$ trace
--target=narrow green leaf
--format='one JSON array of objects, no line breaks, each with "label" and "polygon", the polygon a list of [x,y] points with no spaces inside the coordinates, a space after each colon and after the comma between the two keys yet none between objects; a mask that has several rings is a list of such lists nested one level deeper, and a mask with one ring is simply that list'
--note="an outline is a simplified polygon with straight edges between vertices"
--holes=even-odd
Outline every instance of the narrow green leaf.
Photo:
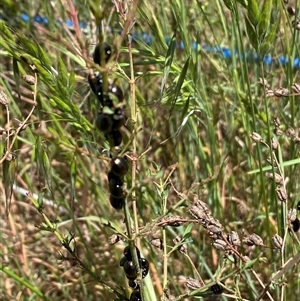
[{"label": "narrow green leaf", "polygon": [[164,72],[163,74],[161,86],[161,96],[162,96],[164,91],[166,82],[168,77],[173,60],[176,47],[176,33],[174,33],[171,39],[167,52],[165,60]]},{"label": "narrow green leaf", "polygon": [[11,43],[9,44],[13,44],[15,40],[12,34],[10,29],[6,24],[6,23],[1,20],[0,21],[0,27],[1,37],[0,41],[5,39],[7,41]]},{"label": "narrow green leaf", "polygon": [[251,44],[254,49],[258,51],[258,39],[256,31],[253,25],[249,20],[247,17],[245,18],[246,30],[247,34],[249,38]]},{"label": "narrow green leaf", "polygon": [[189,224],[186,228],[184,232],[183,238],[184,240],[190,237],[191,235],[191,231],[193,227],[193,226],[192,222],[191,224]]},{"label": "narrow green leaf", "polygon": [[245,8],[247,8],[248,4],[248,0],[237,0],[237,2],[238,2]]},{"label": "narrow green leaf", "polygon": [[65,88],[67,88],[69,85],[69,80],[68,71],[62,59],[60,57],[58,60],[58,73],[57,80],[61,83],[62,83]]},{"label": "narrow green leaf", "polygon": [[270,23],[271,11],[272,13],[273,0],[265,0],[264,2],[263,0],[263,5],[261,10],[259,22],[257,29],[258,29],[258,33],[260,41],[264,41],[263,40],[268,30]]},{"label": "narrow green leaf", "polygon": [[75,193],[76,189],[75,184],[76,186],[77,169],[75,158],[72,160],[71,167],[70,179],[71,197],[71,202],[73,203],[75,199]]},{"label": "narrow green leaf", "polygon": [[187,100],[187,102],[186,100],[182,111],[180,120],[181,122],[182,123],[184,119],[187,114],[189,108],[190,100],[190,95]]},{"label": "narrow green leaf", "polygon": [[38,137],[36,141],[35,148],[35,159],[37,163],[38,171],[38,176],[43,179],[44,179],[47,184],[49,189],[52,190],[51,180],[52,174],[52,172],[50,162],[47,154],[44,149],[43,144],[43,143],[40,137]]},{"label": "narrow green leaf", "polygon": [[64,54],[68,57],[73,61],[77,63],[77,64],[83,68],[86,68],[86,64],[84,60],[79,56],[78,55],[74,55],[73,53],[69,51],[65,48],[60,45],[59,45],[56,43],[52,43],[52,46],[57,48],[56,49],[61,53]]},{"label": "narrow green leaf", "polygon": [[42,192],[38,194],[38,199],[37,200],[39,208],[42,209],[43,207],[43,201],[44,193]]},{"label": "narrow green leaf", "polygon": [[49,70],[51,69],[46,69],[45,66],[43,66],[40,60],[26,53],[22,53],[21,56],[22,57],[29,63],[27,64],[32,64],[36,67],[39,74],[39,77],[42,81],[46,83],[49,88],[54,84],[53,77],[53,71]]},{"label": "narrow green leaf", "polygon": [[248,7],[247,5],[248,15],[247,13],[249,21],[255,28],[257,26],[260,20],[260,12],[257,0],[248,0]]},{"label": "narrow green leaf", "polygon": [[71,113],[71,109],[69,105],[63,100],[62,100],[59,98],[55,96],[53,96],[50,100],[51,104],[58,108],[60,110],[65,113]]},{"label": "narrow green leaf", "polygon": [[246,269],[253,267],[253,266],[259,259],[260,258],[255,258],[255,259],[247,261],[244,266],[243,268]]},{"label": "narrow green leaf", "polygon": [[13,68],[14,78],[16,82],[17,89],[20,96],[20,74],[19,69],[18,62],[14,57],[13,60]]},{"label": "narrow green leaf", "polygon": [[157,18],[152,6],[147,5],[147,3],[142,3],[145,1],[142,1],[138,7],[138,12],[141,17],[146,21],[150,28],[149,32],[153,33],[155,39],[155,43],[161,47],[165,50],[166,48],[166,44],[163,31],[160,22]]},{"label": "narrow green leaf", "polygon": [[52,63],[48,55],[47,54],[39,44],[32,44],[36,46],[36,56],[48,70],[50,70],[52,65]]},{"label": "narrow green leaf", "polygon": [[223,0],[224,3],[229,10],[232,11],[234,7],[233,2],[233,0]]},{"label": "narrow green leaf", "polygon": [[52,188],[52,180],[51,182],[52,176],[52,171],[50,162],[47,154],[45,150],[43,148],[42,155],[42,161],[44,174],[46,182],[51,192]]},{"label": "narrow green leaf", "polygon": [[189,65],[190,57],[189,57],[186,62],[181,72],[175,88],[174,98],[173,101],[173,105],[175,104],[181,89],[183,83],[186,76]]},{"label": "narrow green leaf", "polygon": [[69,75],[69,79],[68,77],[69,83],[69,90],[70,96],[73,95],[75,87],[75,72],[72,70]]},{"label": "narrow green leaf", "polygon": [[43,294],[40,290],[26,280],[24,278],[20,277],[16,274],[8,267],[3,266],[1,262],[0,266],[0,270],[12,279],[13,279],[18,283],[27,288],[32,292],[38,296],[38,297],[43,298],[43,300],[49,301],[52,299],[50,299]]},{"label": "narrow green leaf", "polygon": [[6,212],[6,216],[7,214],[8,216],[10,207],[12,194],[13,190],[13,186],[15,178],[15,171],[16,163],[14,158],[11,160],[4,160],[3,165],[3,180],[5,191],[5,198]]},{"label": "narrow green leaf", "polygon": [[[291,166],[295,165],[300,164],[300,158],[296,158],[298,159],[289,160],[281,163],[282,166],[285,167]],[[249,175],[254,174],[261,172],[261,170],[259,169],[254,169],[256,170],[252,170],[248,172]],[[266,166],[262,168],[263,173],[264,172],[272,170],[272,166]]]},{"label": "narrow green leaf", "polygon": [[259,47],[259,52],[262,56],[266,54],[274,45],[274,42],[278,28],[279,23],[274,23],[271,27],[269,32],[262,43]]}]

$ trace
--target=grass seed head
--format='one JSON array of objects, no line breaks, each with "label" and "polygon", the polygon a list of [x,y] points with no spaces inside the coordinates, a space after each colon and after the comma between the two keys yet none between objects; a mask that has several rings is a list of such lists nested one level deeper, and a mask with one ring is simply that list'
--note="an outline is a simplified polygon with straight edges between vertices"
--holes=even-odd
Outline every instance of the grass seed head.
[{"label": "grass seed head", "polygon": [[232,231],[228,233],[227,238],[230,244],[235,247],[241,246],[241,241],[237,233],[238,232]]},{"label": "grass seed head", "polygon": [[212,244],[212,246],[216,249],[224,251],[227,249],[227,242],[221,239],[215,239]]},{"label": "grass seed head", "polygon": [[261,237],[254,233],[248,236],[243,239],[243,243],[249,246],[265,246]]},{"label": "grass seed head", "polygon": [[277,234],[275,234],[272,238],[273,245],[274,245],[276,249],[280,250],[282,249],[283,241],[282,237]]},{"label": "grass seed head", "polygon": [[22,78],[30,85],[34,85],[36,82],[36,80],[34,76],[30,75],[24,75]]},{"label": "grass seed head", "polygon": [[0,103],[4,105],[5,106],[7,106],[9,102],[8,98],[5,92],[1,90],[0,93]]},{"label": "grass seed head", "polygon": [[289,210],[287,217],[288,221],[291,223],[295,221],[297,217],[297,213],[296,209],[293,208]]},{"label": "grass seed head", "polygon": [[285,187],[277,187],[276,190],[275,189],[278,198],[281,202],[285,202],[287,199],[287,193]]},{"label": "grass seed head", "polygon": [[186,279],[185,286],[189,289],[195,290],[203,286],[202,284],[199,280],[191,278],[192,277],[187,277]]}]

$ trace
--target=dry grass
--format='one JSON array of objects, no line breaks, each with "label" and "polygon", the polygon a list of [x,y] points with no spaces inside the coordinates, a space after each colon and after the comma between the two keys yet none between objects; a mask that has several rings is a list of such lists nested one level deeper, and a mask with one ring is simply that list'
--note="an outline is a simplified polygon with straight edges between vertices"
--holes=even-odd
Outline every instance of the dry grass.
[{"label": "dry grass", "polygon": [[[137,221],[139,234],[135,241],[150,264],[150,276],[145,283],[148,288],[153,286],[157,300],[193,300],[187,293],[202,295],[203,286],[209,290],[211,285],[221,281],[225,283],[224,294],[211,296],[212,300],[259,300],[259,295],[264,292],[263,300],[297,301],[299,290],[299,231],[294,232],[289,213],[296,205],[299,199],[299,97],[294,83],[299,84],[299,71],[288,66],[268,67],[235,57],[226,60],[219,54],[207,53],[203,50],[173,48],[160,39],[160,33],[170,36],[176,27],[178,41],[183,40],[187,46],[194,41],[238,47],[240,55],[252,43],[243,34],[246,9],[238,10],[236,16],[220,1],[218,6],[192,1],[188,7],[183,1],[159,1],[155,5],[140,1],[136,14],[137,24],[133,30],[150,32],[156,39],[152,44],[138,43],[133,45],[134,65],[128,64],[130,51],[125,39],[119,49],[120,36],[117,31],[103,37],[120,51],[117,61],[109,62],[105,69],[108,79],[121,87],[125,96],[127,122],[122,129],[124,146],[128,143],[126,154],[132,164],[138,157],[135,182],[130,172],[125,177],[128,206],[132,219]],[[15,17],[6,21],[13,29],[13,40],[6,31],[3,41],[7,42],[1,61],[1,90],[7,94],[8,104],[0,105],[1,134],[2,157],[17,130],[19,135],[11,148],[16,160],[4,160],[0,197],[1,231],[0,250],[2,259],[0,300],[117,300],[116,291],[120,294],[118,300],[126,300],[131,293],[125,274],[119,264],[128,241],[127,212],[114,210],[110,205],[107,178],[112,150],[102,134],[93,125],[99,106],[87,83],[87,75],[96,67],[91,60],[91,53],[98,36],[82,36],[81,40],[67,28],[56,27],[56,17],[67,18],[58,0],[52,16],[47,3],[43,3],[41,12],[48,13],[49,28],[36,24],[31,27],[15,22]],[[299,35],[290,27],[281,26],[269,51],[273,57],[278,57],[290,47],[299,58]],[[116,26],[125,15],[117,14],[111,1],[104,1],[99,12],[104,12],[102,25]],[[35,75],[32,65],[20,58],[23,54],[35,60],[38,70],[37,86],[29,85],[17,75]],[[89,21],[96,29],[91,7],[79,0],[76,9],[79,19]],[[133,69],[137,80],[134,86],[137,108],[136,133],[132,119],[132,106],[129,76]],[[190,213],[197,200],[202,200],[210,207],[203,217],[200,208],[196,215]],[[292,22],[281,5],[276,11],[282,24]],[[276,233],[284,238],[281,251],[274,247],[272,239]],[[200,289],[187,289],[188,277],[199,280]],[[227,236],[234,230],[243,243],[235,245]],[[27,7],[20,3],[25,12],[36,12],[34,2]],[[28,196],[12,187],[12,183],[30,192]],[[270,83],[270,88],[258,84],[260,77]],[[271,157],[278,162],[272,169],[266,160]],[[49,72],[50,66],[59,71],[59,75]],[[27,117],[29,121],[25,130],[21,124]],[[289,89],[287,95],[280,94],[282,87]],[[136,196],[136,215],[133,211],[134,204],[132,196]],[[287,196],[280,201],[278,189]],[[289,45],[283,36],[291,36]],[[134,155],[133,140],[138,147]],[[161,95],[162,80],[166,85]],[[76,54],[75,46],[80,49],[80,55]],[[5,198],[12,188],[11,198]],[[273,138],[279,144],[276,149]],[[253,237],[253,232],[262,238]],[[172,65],[169,58],[174,55]]]}]

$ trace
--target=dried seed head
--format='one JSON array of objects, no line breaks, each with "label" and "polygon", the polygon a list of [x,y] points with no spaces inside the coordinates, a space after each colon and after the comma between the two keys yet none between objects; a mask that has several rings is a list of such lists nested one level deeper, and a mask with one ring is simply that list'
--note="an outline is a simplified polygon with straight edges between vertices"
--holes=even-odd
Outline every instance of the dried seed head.
[{"label": "dried seed head", "polygon": [[283,239],[277,234],[276,234],[272,237],[272,241],[276,249],[281,250],[282,248],[283,243]]},{"label": "dried seed head", "polygon": [[221,236],[220,235],[212,232],[208,232],[209,239],[210,238],[213,240],[217,239]]},{"label": "dried seed head", "polygon": [[[280,129],[276,128],[274,131],[275,135],[280,136],[282,136],[284,133],[284,131]],[[274,139],[273,137],[272,139]],[[278,147],[278,144],[277,145]],[[274,150],[274,147],[273,148]]]},{"label": "dried seed head", "polygon": [[4,105],[5,106],[7,106],[9,102],[8,98],[6,94],[2,89],[0,92],[0,103]]},{"label": "dried seed head", "polygon": [[152,239],[151,242],[152,245],[157,248],[161,250],[163,249],[163,244],[161,239],[157,238],[156,239]]},{"label": "dried seed head", "polygon": [[227,248],[227,244],[224,240],[220,239],[217,239],[213,241],[212,246],[216,249],[225,251]]},{"label": "dried seed head", "polygon": [[[284,133],[281,129],[277,128],[276,128],[274,132],[277,136],[282,136]],[[277,148],[273,147],[273,143],[272,145],[272,148],[275,149],[277,149],[278,145],[278,143],[277,141],[276,147]],[[274,139],[273,137],[272,139]]]},{"label": "dried seed head", "polygon": [[28,75],[26,75],[22,77],[29,85],[34,85],[36,82],[36,80],[34,76]]},{"label": "dried seed head", "polygon": [[275,95],[273,90],[272,89],[268,89],[266,92],[266,97],[268,97],[269,98],[274,96]]},{"label": "dried seed head", "polygon": [[223,227],[221,223],[216,219],[212,217],[209,219],[207,219],[203,225],[203,227],[214,234],[219,234],[223,232]]},{"label": "dried seed head", "polygon": [[16,154],[12,152],[10,152],[6,157],[6,161],[10,161],[8,162],[16,160]]},{"label": "dried seed head", "polygon": [[199,222],[201,222],[207,218],[207,215],[201,210],[196,206],[192,206],[189,211],[192,216],[196,218]]},{"label": "dried seed head", "polygon": [[275,127],[279,127],[281,124],[281,122],[279,118],[277,117],[276,116],[273,120]]},{"label": "dried seed head", "polygon": [[[278,148],[279,144],[277,139],[275,139],[274,136],[271,140],[272,145],[271,143],[271,145],[273,150],[279,149]],[[282,132],[283,133],[278,136],[280,136],[284,133]]]},{"label": "dried seed head", "polygon": [[238,247],[236,246],[241,246],[241,241],[237,233],[238,232],[232,231],[228,233],[227,238],[230,244],[233,246]]},{"label": "dried seed head", "polygon": [[193,216],[199,221],[201,222],[206,219],[211,215],[211,213],[206,203],[202,202],[204,201],[197,200],[191,207],[189,211],[191,214]]},{"label": "dried seed head", "polygon": [[292,6],[287,6],[287,11],[291,16],[295,16],[295,8],[291,7]]},{"label": "dried seed head", "polygon": [[300,143],[300,137],[294,137],[293,140],[295,143]]},{"label": "dried seed head", "polygon": [[296,20],[294,20],[293,22],[292,20],[292,25],[296,30],[300,30],[300,21]]},{"label": "dried seed head", "polygon": [[249,236],[244,238],[243,241],[243,243],[249,246],[254,246],[252,245],[261,246],[265,246],[261,237],[254,233],[250,235]]},{"label": "dried seed head", "polygon": [[279,88],[281,89],[277,89],[274,91],[274,95],[277,97],[286,97],[290,95],[288,94],[290,94],[288,89],[284,88]]},{"label": "dried seed head", "polygon": [[209,216],[210,214],[211,216],[211,212],[207,204],[204,202],[198,199],[198,200],[195,201],[194,205],[195,205],[205,213]]},{"label": "dried seed head", "polygon": [[295,209],[290,209],[287,215],[287,217],[288,221],[292,223],[293,222],[296,220],[297,216],[297,210]]},{"label": "dried seed head", "polygon": [[259,78],[259,79],[258,83],[268,89],[270,88],[270,86],[267,81],[266,79]]},{"label": "dried seed head", "polygon": [[158,226],[164,227],[167,226],[178,227],[187,222],[182,218],[184,217],[176,216],[168,216],[163,218],[158,222]]},{"label": "dried seed head", "polygon": [[286,189],[282,186],[283,187],[278,187],[276,188],[276,192],[277,196],[280,201],[285,202],[287,199],[287,194]]},{"label": "dried seed head", "polygon": [[[185,244],[181,244],[183,245],[179,246],[179,252],[183,254],[187,254],[187,245]],[[176,236],[173,240],[174,243],[176,244],[180,242],[181,240],[180,236]]]},{"label": "dried seed head", "polygon": [[188,250],[187,245],[188,244],[185,244],[181,245],[179,249],[180,253],[185,254],[187,254],[187,248]]},{"label": "dried seed head", "polygon": [[277,167],[278,165],[277,166],[277,162],[274,157],[272,161],[272,158],[270,157],[265,160],[272,166]]},{"label": "dried seed head", "polygon": [[187,288],[194,290],[195,290],[203,286],[203,285],[199,280],[191,278],[192,277],[187,277],[186,280],[185,284]]},{"label": "dried seed head", "polygon": [[286,133],[290,138],[294,138],[296,135],[297,134],[295,129],[291,127],[289,128],[288,128]]},{"label": "dried seed head", "polygon": [[274,179],[276,184],[281,184],[283,183],[283,179],[280,174],[274,173],[275,178],[274,176],[273,178],[273,173],[267,172],[266,173],[266,177],[268,177],[270,179]]},{"label": "dried seed head", "polygon": [[260,136],[258,133],[254,132],[249,136],[256,142],[261,142],[262,140],[261,134]]},{"label": "dried seed head", "polygon": [[291,87],[291,88],[293,91],[294,92],[298,94],[299,92],[300,94],[300,84],[294,83]]},{"label": "dried seed head", "polygon": [[116,234],[114,234],[108,239],[108,243],[111,245],[112,245],[120,241],[121,239],[120,235]]}]

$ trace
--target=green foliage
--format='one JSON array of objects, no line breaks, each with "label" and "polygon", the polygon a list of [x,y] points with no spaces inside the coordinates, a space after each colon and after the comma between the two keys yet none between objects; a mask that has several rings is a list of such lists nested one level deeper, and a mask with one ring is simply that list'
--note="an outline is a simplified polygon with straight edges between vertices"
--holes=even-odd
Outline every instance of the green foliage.
[{"label": "green foliage", "polygon": [[[292,32],[291,20],[281,20],[285,7],[277,1],[216,1],[213,6],[210,1],[166,1],[139,1],[135,11],[131,1],[113,1],[79,1],[23,4],[23,1],[5,1],[1,4],[0,39],[1,66],[0,89],[7,97],[8,105],[0,104],[2,186],[1,213],[4,221],[1,225],[1,276],[5,278],[0,291],[0,300],[127,300],[132,293],[120,263],[125,245],[139,244],[142,254],[150,263],[150,273],[141,284],[144,300],[190,300],[214,296],[210,288],[218,282],[231,297],[220,295],[220,300],[256,300],[266,287],[272,287],[262,299],[291,301],[299,289],[299,235],[292,231],[289,210],[295,207],[299,199],[299,95],[290,88],[299,78],[299,71],[289,65],[267,66],[262,63],[265,53],[275,58],[291,54],[300,58],[298,36]],[[94,69],[101,71],[109,81],[120,85],[125,95],[126,124],[122,127],[123,143],[120,150],[112,148],[104,135],[94,125],[100,106],[86,79]],[[132,170],[124,176],[126,200],[124,210],[116,211],[110,206],[107,174],[110,169],[111,155],[121,154],[128,157]],[[92,63],[92,50],[101,38],[113,46],[113,59],[101,67]],[[264,243],[241,243],[223,251],[221,242],[216,246],[216,238],[224,242],[234,230],[242,240],[255,232]],[[57,21],[76,17],[92,26],[78,36],[74,28],[68,28]],[[21,22],[18,13],[23,11],[32,16],[37,12],[49,19],[48,26]],[[209,208],[205,221],[189,213],[196,200],[202,200]],[[139,38],[129,46],[126,29],[137,34],[151,33],[151,44]],[[220,52],[206,52],[206,46],[227,46],[233,55],[227,58]],[[272,238],[276,233],[284,237],[284,249],[279,251],[274,247]],[[185,288],[183,277],[198,279],[198,288]],[[221,224],[221,231],[209,231],[209,217]],[[38,80],[32,86],[23,79],[29,75]],[[259,60],[251,60],[251,46]],[[288,88],[288,94],[280,96],[281,87]],[[101,34],[92,31],[101,25]],[[102,112],[113,113],[109,107]],[[115,30],[106,32],[108,26]]]},{"label": "green foliage", "polygon": [[258,1],[256,0],[251,0],[249,1],[248,2],[247,9],[249,22],[255,27],[259,24],[261,17],[260,9],[259,8]]},{"label": "green foliage", "polygon": [[264,2],[260,8],[257,0],[249,1],[247,6],[246,27],[248,36],[252,45],[260,55],[262,57],[266,54],[273,45],[279,25],[278,21],[279,13],[279,7],[277,1],[269,0]]}]

